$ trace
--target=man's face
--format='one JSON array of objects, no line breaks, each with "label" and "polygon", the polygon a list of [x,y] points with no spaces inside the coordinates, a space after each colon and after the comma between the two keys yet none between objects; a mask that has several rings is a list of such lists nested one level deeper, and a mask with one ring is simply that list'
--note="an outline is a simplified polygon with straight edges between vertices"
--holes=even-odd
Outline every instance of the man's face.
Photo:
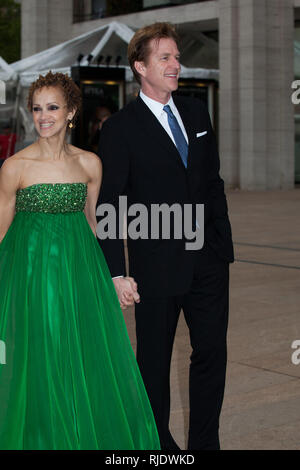
[{"label": "man's face", "polygon": [[142,62],[136,62],[136,67],[141,76],[142,87],[142,91],[150,97],[159,101],[164,101],[168,100],[172,92],[176,90],[178,86],[178,81],[180,69],[179,59],[180,55],[176,44],[174,40],[170,38],[162,38],[159,40],[152,40],[149,45],[151,50],[146,63]]}]

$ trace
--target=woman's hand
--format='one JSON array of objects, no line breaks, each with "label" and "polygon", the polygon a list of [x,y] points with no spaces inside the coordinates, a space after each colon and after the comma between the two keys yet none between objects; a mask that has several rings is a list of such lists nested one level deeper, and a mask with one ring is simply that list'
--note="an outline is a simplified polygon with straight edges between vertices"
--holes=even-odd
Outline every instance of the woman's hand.
[{"label": "woman's hand", "polygon": [[137,283],[135,281],[132,277],[119,277],[113,279],[118,298],[122,309],[126,309],[128,307],[140,302],[140,297],[138,293],[137,287]]}]

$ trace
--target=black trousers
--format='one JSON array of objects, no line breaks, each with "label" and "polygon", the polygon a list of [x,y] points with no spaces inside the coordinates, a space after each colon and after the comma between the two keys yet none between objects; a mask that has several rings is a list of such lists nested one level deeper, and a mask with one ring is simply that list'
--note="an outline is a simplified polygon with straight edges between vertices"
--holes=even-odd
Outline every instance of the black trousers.
[{"label": "black trousers", "polygon": [[149,298],[142,297],[140,303],[136,305],[137,359],[155,417],[162,449],[178,449],[169,431],[170,403],[170,367],[173,343],[180,312],[182,308],[189,329],[192,352],[190,360],[189,392],[190,402],[190,416],[188,446],[188,450],[218,450],[220,446],[218,432],[220,415],[224,392],[227,356],[226,339],[228,320],[228,304],[229,264],[218,258],[212,250],[206,249],[203,253],[199,252],[195,269],[194,278],[190,291],[184,295],[171,297]]}]

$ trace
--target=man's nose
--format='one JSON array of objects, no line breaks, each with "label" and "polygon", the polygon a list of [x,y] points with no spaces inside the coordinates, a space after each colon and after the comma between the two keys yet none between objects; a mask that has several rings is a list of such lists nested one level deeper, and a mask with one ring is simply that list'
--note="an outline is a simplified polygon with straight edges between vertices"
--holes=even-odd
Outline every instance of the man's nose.
[{"label": "man's nose", "polygon": [[180,69],[180,63],[178,58],[177,57],[173,57],[173,62],[174,66],[178,69]]}]

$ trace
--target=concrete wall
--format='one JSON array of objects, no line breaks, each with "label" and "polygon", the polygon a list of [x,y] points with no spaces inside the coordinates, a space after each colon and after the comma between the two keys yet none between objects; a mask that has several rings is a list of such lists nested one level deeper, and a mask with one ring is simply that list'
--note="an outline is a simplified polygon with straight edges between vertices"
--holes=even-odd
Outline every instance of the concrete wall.
[{"label": "concrete wall", "polygon": [[222,157],[222,167],[224,178],[229,185],[247,189],[290,189],[294,183],[294,112],[291,100],[291,84],[293,80],[293,0],[220,0],[219,20],[220,68],[220,150]]},{"label": "concrete wall", "polygon": [[21,40],[21,52],[22,58],[26,57],[71,38],[72,18],[72,0],[21,0],[21,13],[22,17]]},{"label": "concrete wall", "polygon": [[138,28],[159,21],[165,21],[178,24],[196,22],[201,22],[201,29],[216,29],[217,25],[218,11],[218,0],[206,1],[208,2],[189,4],[166,8],[161,8],[158,10],[151,10],[143,12],[132,13],[127,15],[121,15],[114,17],[106,18],[79,23],[74,24],[72,27],[72,37],[75,37],[89,30],[94,29],[105,24],[109,23],[114,20],[124,23],[133,28]]}]

